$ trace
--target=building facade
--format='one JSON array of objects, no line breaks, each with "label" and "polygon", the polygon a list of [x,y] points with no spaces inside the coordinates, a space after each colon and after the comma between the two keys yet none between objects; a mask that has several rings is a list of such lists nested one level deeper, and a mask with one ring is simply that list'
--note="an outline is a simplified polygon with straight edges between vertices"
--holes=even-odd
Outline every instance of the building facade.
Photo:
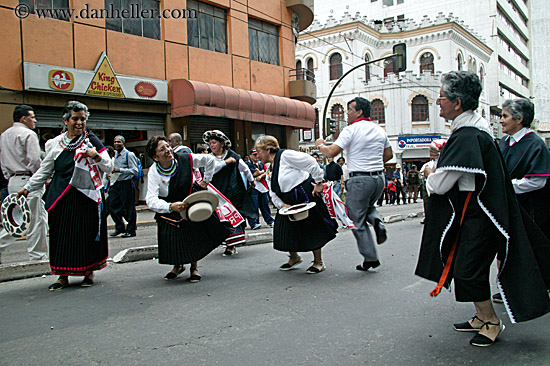
[{"label": "building facade", "polygon": [[[345,1],[342,6],[334,9],[329,0],[317,0],[316,5],[316,17],[321,20],[331,16],[338,17],[345,11],[352,13],[359,11],[363,14],[369,14],[369,19],[376,19],[385,23],[398,22],[405,17],[416,19],[428,18],[435,19],[440,13],[450,14],[464,21],[460,23],[483,38],[493,52],[484,72],[487,80],[486,89],[489,97],[487,101],[491,107],[491,122],[496,125],[500,115],[502,102],[507,99],[519,97],[532,99],[537,109],[539,104],[548,105],[548,101],[538,100],[538,98],[548,98],[544,95],[537,95],[536,91],[541,89],[550,82],[548,73],[541,72],[534,67],[535,53],[542,51],[546,43],[535,43],[537,38],[547,36],[547,23],[543,19],[548,20],[547,2],[543,0],[482,0],[478,1],[456,0],[439,1],[423,0],[370,0],[366,1],[352,0]],[[542,60],[547,60],[542,53],[538,53]],[[480,71],[479,64],[476,64],[476,72]],[[503,135],[499,129],[497,137]],[[466,67],[470,60],[464,60]],[[536,113],[540,119],[543,114]],[[538,33],[535,38],[533,31]]]},{"label": "building facade", "polygon": [[[317,102],[313,105],[321,121],[326,107],[326,116],[336,120],[337,133],[347,125],[347,102],[357,96],[361,96],[371,101],[371,119],[379,123],[387,131],[395,156],[388,164],[413,162],[418,164],[429,159],[429,143],[434,139],[448,137],[450,133],[450,123],[439,116],[439,109],[435,102],[439,94],[441,74],[449,71],[469,68],[478,70],[482,83],[487,84],[486,72],[492,51],[480,38],[461,25],[456,17],[439,15],[434,21],[424,18],[418,23],[406,18],[400,23],[387,24],[371,21],[358,15],[352,16],[347,12],[339,21],[331,18],[324,24],[315,21],[306,32],[301,33],[296,50],[297,65],[306,65],[314,74],[317,87]],[[349,70],[366,61],[373,61],[392,54],[392,46],[404,42],[407,46],[407,71],[394,75],[392,60],[381,60],[353,71],[336,88],[328,104],[326,104],[328,94],[339,78]],[[313,152],[315,139],[323,134],[323,123],[317,123],[314,129],[301,131],[301,151]],[[488,89],[482,95],[478,113],[489,117],[490,110]]]},{"label": "building facade", "polygon": [[109,0],[3,0],[0,5],[0,29],[2,33],[0,63],[4,67],[0,79],[0,132],[11,126],[14,105],[25,103],[33,106],[36,112],[38,132],[41,144],[60,132],[62,126],[61,109],[69,100],[80,100],[89,106],[91,114],[88,125],[106,144],[112,144],[114,136],[121,134],[126,137],[128,147],[141,155],[145,167],[149,165],[144,156],[145,143],[152,135],[179,132],[187,145],[193,148],[202,143],[202,132],[211,129],[221,129],[232,139],[234,150],[243,155],[251,148],[256,137],[268,133],[276,136],[284,146],[297,148],[299,138],[296,128],[313,127],[314,111],[309,103],[290,98],[290,75],[295,63],[295,44],[297,33],[310,25],[313,19],[313,0],[214,0],[210,1],[184,0],[139,0],[128,2]]}]

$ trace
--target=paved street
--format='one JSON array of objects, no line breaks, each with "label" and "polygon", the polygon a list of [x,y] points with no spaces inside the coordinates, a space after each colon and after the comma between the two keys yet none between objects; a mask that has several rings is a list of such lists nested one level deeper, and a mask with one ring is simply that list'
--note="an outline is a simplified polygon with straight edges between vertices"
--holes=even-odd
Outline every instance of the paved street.
[{"label": "paved street", "polygon": [[311,253],[303,253],[304,263],[296,271],[282,272],[276,269],[287,259],[284,253],[275,252],[269,244],[243,247],[237,256],[228,258],[215,251],[201,262],[202,281],[196,285],[186,281],[187,274],[173,282],[164,281],[163,276],[170,269],[154,260],[112,265],[96,274],[96,286],[81,289],[77,284],[53,293],[46,290],[53,276],[0,283],[0,365],[315,365],[461,365],[465,364],[498,365],[550,365],[550,316],[526,323],[511,325],[501,304],[495,307],[507,326],[496,345],[485,350],[468,345],[471,335],[452,331],[452,323],[465,320],[473,315],[473,305],[455,303],[453,294],[444,291],[434,300],[427,294],[435,285],[413,276],[422,228],[418,218],[388,225],[390,239],[379,248],[382,266],[366,274],[353,269],[361,261],[351,232],[345,229],[323,250],[327,271],[317,275],[307,275],[305,270],[312,259]]}]

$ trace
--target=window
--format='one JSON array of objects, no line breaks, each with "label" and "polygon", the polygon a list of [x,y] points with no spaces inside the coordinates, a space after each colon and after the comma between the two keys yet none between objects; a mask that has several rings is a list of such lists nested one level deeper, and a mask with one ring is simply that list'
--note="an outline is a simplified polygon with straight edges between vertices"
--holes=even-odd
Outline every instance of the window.
[{"label": "window", "polygon": [[384,62],[384,77],[386,77],[389,75],[387,74],[393,73],[393,59],[386,59]]},{"label": "window", "polygon": [[198,18],[187,21],[187,31],[188,43],[190,46],[212,51],[223,53],[227,53],[227,14],[226,10],[204,3],[194,0],[187,0],[187,10],[196,12]]},{"label": "window", "polygon": [[421,95],[418,95],[413,98],[412,103],[412,122],[424,121],[428,121],[429,119],[428,106],[428,102],[427,98]]},{"label": "window", "polygon": [[296,80],[304,80],[304,71],[302,68],[302,64],[301,60],[297,60],[296,63]]},{"label": "window", "polygon": [[432,54],[428,52],[423,54],[422,53],[420,60],[420,73],[425,72],[429,72],[434,73],[434,58]]},{"label": "window", "polygon": [[394,5],[394,1],[392,0],[383,0],[383,6],[392,6]]},{"label": "window", "polygon": [[483,89],[484,86],[484,74],[485,74],[483,66],[480,66],[479,76],[480,80],[480,82]]},{"label": "window", "polygon": [[307,76],[307,80],[312,81],[316,80],[315,79],[314,68],[313,64],[313,60],[311,57],[307,59],[307,71],[308,69]]},{"label": "window", "polygon": [[37,13],[42,17],[48,17],[50,18],[68,21],[70,20],[69,0],[19,0],[19,4],[24,4],[28,6],[30,13],[37,14]]},{"label": "window", "polygon": [[372,101],[371,106],[371,119],[374,121],[378,121],[379,124],[385,124],[385,111],[384,104],[380,99],[376,99]]},{"label": "window", "polygon": [[[369,65],[365,65],[365,82],[367,82],[369,81],[371,77],[370,68],[370,63]],[[364,59],[366,63],[367,62],[370,61],[370,58],[368,54],[366,54]]]},{"label": "window", "polygon": [[458,65],[457,70],[460,71],[462,70],[463,58],[461,53],[459,53],[457,57],[457,59]]},{"label": "window", "polygon": [[338,137],[339,133],[345,126],[346,120],[344,110],[341,104],[336,104],[332,107],[331,112],[331,117],[334,121],[335,119],[336,128],[336,132],[334,135],[335,140]]},{"label": "window", "polygon": [[[155,39],[161,39],[160,18],[130,17],[126,18],[120,17],[105,18],[106,29],[139,36]],[[143,10],[147,9],[149,14],[160,14],[160,2],[153,0],[105,0],[105,9],[117,9],[120,11],[126,10],[132,15],[132,9],[139,8]]]},{"label": "window", "polygon": [[248,28],[249,30],[249,47],[250,59],[253,60],[275,65],[279,65],[279,32],[278,27],[272,24],[255,19],[249,18]]},{"label": "window", "polygon": [[342,56],[338,53],[334,53],[334,54],[330,56],[329,62],[330,74],[330,80],[335,80],[339,79],[342,75]]}]

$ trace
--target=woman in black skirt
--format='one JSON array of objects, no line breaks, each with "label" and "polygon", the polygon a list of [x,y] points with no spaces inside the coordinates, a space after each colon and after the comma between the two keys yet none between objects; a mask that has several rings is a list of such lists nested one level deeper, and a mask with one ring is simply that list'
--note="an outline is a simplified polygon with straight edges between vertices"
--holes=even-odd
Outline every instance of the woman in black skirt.
[{"label": "woman in black skirt", "polygon": [[173,269],[165,276],[165,280],[173,280],[186,269],[184,264],[191,263],[189,282],[198,282],[201,278],[198,271],[198,261],[204,257],[221,244],[228,236],[230,232],[220,221],[215,213],[207,220],[200,222],[193,222],[183,219],[180,214],[187,207],[182,201],[193,192],[193,168],[205,167],[204,177],[199,186],[205,190],[214,173],[215,160],[212,156],[205,154],[173,153],[172,149],[164,136],[153,136],[149,141],[146,148],[146,152],[155,162],[150,168],[148,174],[148,187],[146,201],[150,209],[156,212],[155,218],[157,223],[159,263],[173,265]]},{"label": "woman in black skirt", "polygon": [[289,261],[281,266],[280,270],[287,271],[295,268],[295,266],[303,261],[297,252],[312,251],[314,256],[313,264],[305,271],[311,274],[320,273],[326,269],[322,259],[321,248],[336,236],[338,224],[335,220],[331,218],[322,197],[323,191],[323,171],[315,159],[307,154],[291,150],[280,149],[277,139],[272,136],[261,136],[256,141],[255,146],[258,152],[258,157],[264,164],[271,163],[268,179],[272,201],[277,208],[289,207],[296,204],[314,202],[315,206],[309,210],[308,217],[300,221],[290,221],[288,216],[277,213],[273,233],[274,250],[291,252]]},{"label": "woman in black skirt", "polygon": [[70,101],[63,110],[63,120],[67,131],[53,139],[48,145],[47,153],[39,169],[18,193],[25,195],[42,187],[49,177],[54,176],[44,197],[45,207],[48,212],[49,234],[49,252],[51,272],[59,276],[57,281],[48,287],[50,291],[58,290],[68,285],[68,276],[84,276],[81,286],[88,287],[93,285],[94,272],[105,267],[108,253],[106,215],[104,209],[104,199],[102,191],[102,172],[111,172],[113,163],[101,141],[91,132],[86,130],[86,124],[89,114],[87,106],[77,101]]}]

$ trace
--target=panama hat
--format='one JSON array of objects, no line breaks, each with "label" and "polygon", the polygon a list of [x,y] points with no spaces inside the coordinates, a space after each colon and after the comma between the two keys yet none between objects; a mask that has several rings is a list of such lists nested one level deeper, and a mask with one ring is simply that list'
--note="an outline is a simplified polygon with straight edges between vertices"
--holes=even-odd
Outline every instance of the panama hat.
[{"label": "panama hat", "polygon": [[224,144],[226,148],[230,148],[231,146],[231,142],[229,139],[222,131],[218,130],[210,130],[203,133],[203,141],[207,144],[208,144],[210,139],[215,139],[220,141]]},{"label": "panama hat", "polygon": [[26,197],[22,195],[17,199],[17,193],[12,193],[5,198],[1,206],[0,213],[4,229],[11,235],[15,237],[23,237],[28,231],[31,219],[31,213],[28,202]]},{"label": "panama hat", "polygon": [[218,206],[219,201],[218,197],[214,194],[207,191],[201,191],[193,193],[184,199],[183,203],[187,203],[187,208],[180,212],[181,216],[186,220],[194,222],[199,222],[207,220],[212,214]]},{"label": "panama hat", "polygon": [[284,215],[288,215],[290,221],[300,221],[306,219],[309,215],[309,210],[317,204],[314,202],[309,203],[302,203],[298,204],[288,207],[283,208],[279,210],[279,214]]}]

